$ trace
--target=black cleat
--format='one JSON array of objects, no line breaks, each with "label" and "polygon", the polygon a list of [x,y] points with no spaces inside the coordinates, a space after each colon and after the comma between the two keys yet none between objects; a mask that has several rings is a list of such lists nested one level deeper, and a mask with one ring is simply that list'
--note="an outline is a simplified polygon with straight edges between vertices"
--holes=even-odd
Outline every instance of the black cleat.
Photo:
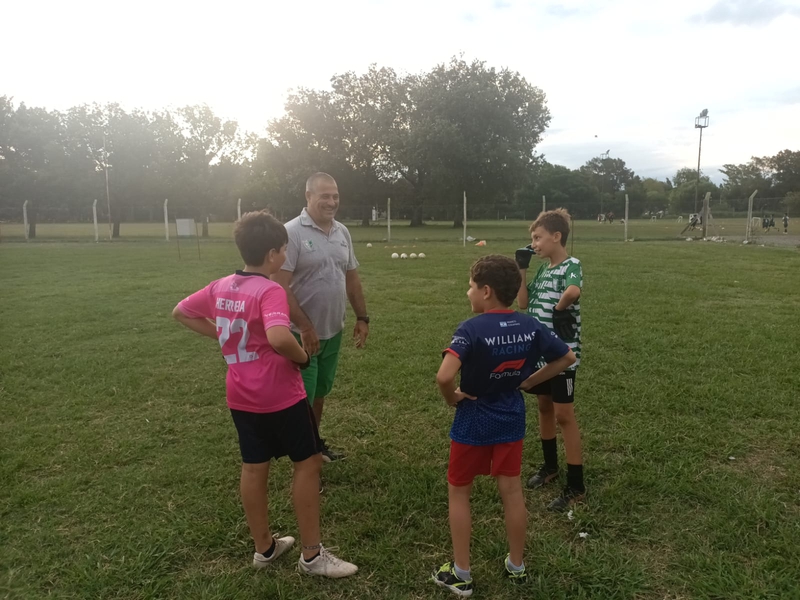
[{"label": "black cleat", "polygon": [[553,471],[548,470],[545,464],[542,464],[534,475],[529,478],[526,485],[530,489],[537,489],[555,480],[559,477],[559,473],[557,469]]},{"label": "black cleat", "polygon": [[346,457],[343,453],[330,449],[327,445],[325,440],[321,439],[322,450],[321,451],[323,462],[328,463],[344,459]]},{"label": "black cleat", "polygon": [[577,503],[583,501],[586,495],[586,490],[580,491],[574,490],[568,486],[564,488],[559,496],[548,505],[548,510],[554,512],[563,512],[567,510]]}]

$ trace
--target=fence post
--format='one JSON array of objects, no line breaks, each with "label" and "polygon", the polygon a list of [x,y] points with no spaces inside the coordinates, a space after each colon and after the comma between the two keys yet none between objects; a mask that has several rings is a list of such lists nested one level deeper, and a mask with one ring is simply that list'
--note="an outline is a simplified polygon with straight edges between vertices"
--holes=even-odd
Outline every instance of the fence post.
[{"label": "fence post", "polygon": [[241,198],[239,198],[237,204],[237,211],[238,219],[241,219]]},{"label": "fence post", "polygon": [[467,227],[467,198],[465,190],[463,193],[463,246],[466,247]]},{"label": "fence post", "polygon": [[29,202],[27,199],[23,204],[24,233],[26,241],[30,240],[29,239],[29,224],[28,219],[27,206]]},{"label": "fence post", "polygon": [[625,213],[624,236],[624,241],[628,242],[628,232],[629,210],[629,198],[627,193],[625,196]]},{"label": "fence post", "polygon": [[95,242],[98,243],[99,241],[99,232],[97,216],[97,199],[94,199],[92,208],[93,210],[93,219],[95,238]]},{"label": "fence post", "polygon": [[168,199],[165,199],[163,207],[164,216],[165,234],[165,238],[168,243],[169,241],[169,231],[168,208]]},{"label": "fence post", "polygon": [[707,236],[708,227],[709,211],[709,205],[711,194],[710,192],[707,192],[704,198],[703,205],[703,230],[702,230],[704,240]]},{"label": "fence post", "polygon": [[749,242],[750,238],[752,234],[752,218],[753,200],[757,193],[757,190],[753,192],[749,198],[748,205],[747,219],[745,241]]}]

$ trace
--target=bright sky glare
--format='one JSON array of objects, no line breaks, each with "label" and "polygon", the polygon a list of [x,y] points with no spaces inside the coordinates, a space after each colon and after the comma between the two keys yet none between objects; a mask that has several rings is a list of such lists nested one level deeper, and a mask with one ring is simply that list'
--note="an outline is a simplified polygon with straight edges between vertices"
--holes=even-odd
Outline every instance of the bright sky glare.
[{"label": "bright sky glare", "polygon": [[696,166],[698,137],[693,118],[704,108],[709,108],[710,126],[703,134],[703,171],[719,182],[718,166],[800,147],[800,71],[797,67],[796,39],[800,26],[800,0],[566,0],[561,2],[504,0],[351,0],[347,2],[312,0],[291,2],[231,0],[221,3],[178,0],[101,2],[96,0],[38,1],[7,3],[2,10],[5,48],[11,49],[0,67],[0,93],[31,105],[61,110],[80,103],[117,101],[127,108],[159,108],[207,102],[220,116],[236,119],[246,129],[262,133],[269,120],[281,115],[288,89],[300,87],[326,88],[331,74],[349,71],[363,72],[371,62],[403,72],[422,72],[458,53],[516,70],[545,91],[553,118],[543,143],[537,148],[549,161],[575,168],[608,149],[642,176],[669,177],[679,168]]}]

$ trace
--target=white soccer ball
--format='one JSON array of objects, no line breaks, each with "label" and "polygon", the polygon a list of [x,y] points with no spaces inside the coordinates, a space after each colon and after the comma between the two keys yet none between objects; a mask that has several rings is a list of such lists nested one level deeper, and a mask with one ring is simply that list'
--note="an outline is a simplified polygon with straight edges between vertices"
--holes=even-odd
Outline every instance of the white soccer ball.
[{"label": "white soccer ball", "polygon": [[407,259],[408,257],[409,256],[405,253],[402,253],[400,256],[401,259]]},{"label": "white soccer ball", "polygon": [[417,254],[415,253],[411,253],[409,256],[409,258],[413,259],[417,258]]},{"label": "white soccer ball", "polygon": [[392,259],[396,259],[400,257],[399,256],[398,253],[392,253],[391,257]]},{"label": "white soccer ball", "polygon": [[367,243],[367,248],[372,248],[372,243]]},{"label": "white soccer ball", "polygon": [[423,253],[419,253],[418,256],[418,258],[423,259],[427,256]]}]

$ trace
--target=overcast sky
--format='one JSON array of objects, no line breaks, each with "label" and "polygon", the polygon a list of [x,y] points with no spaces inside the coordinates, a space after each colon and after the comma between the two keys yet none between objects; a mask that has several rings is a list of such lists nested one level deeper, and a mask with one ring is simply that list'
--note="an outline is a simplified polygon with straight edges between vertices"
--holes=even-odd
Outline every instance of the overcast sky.
[{"label": "overcast sky", "polygon": [[553,121],[538,149],[549,161],[575,168],[608,149],[642,176],[670,177],[678,167],[696,165],[698,137],[693,118],[704,108],[709,108],[710,126],[703,135],[703,170],[719,182],[718,166],[788,149],[800,150],[800,73],[797,41],[800,30],[800,0],[569,0],[562,2],[519,0],[371,0],[286,2],[230,0],[225,2],[64,0],[42,2],[5,0],[2,5],[4,58],[0,66],[0,93],[35,106],[61,110],[80,103],[116,101],[126,107],[157,108],[207,102],[219,115],[237,120],[247,129],[262,133],[269,120],[281,115],[287,89],[299,87],[327,88],[331,74],[349,71],[363,72],[371,62],[412,73],[424,71],[458,53],[518,71],[546,93]]}]

